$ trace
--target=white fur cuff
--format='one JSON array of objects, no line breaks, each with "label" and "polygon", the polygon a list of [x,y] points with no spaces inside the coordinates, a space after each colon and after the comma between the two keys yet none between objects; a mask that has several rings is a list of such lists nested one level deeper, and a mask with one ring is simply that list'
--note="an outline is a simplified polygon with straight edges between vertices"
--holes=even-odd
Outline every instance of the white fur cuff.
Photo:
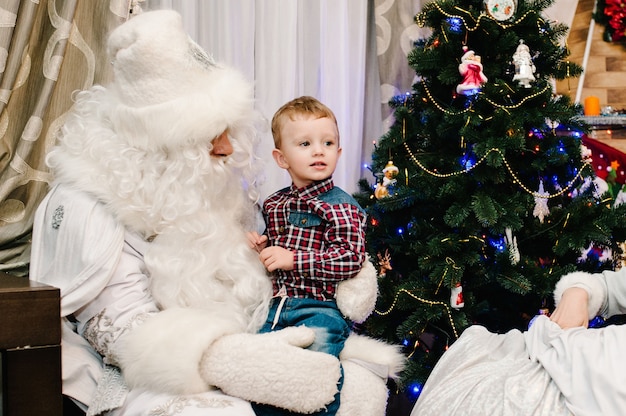
[{"label": "white fur cuff", "polygon": [[555,286],[554,295],[555,306],[559,303],[565,290],[571,287],[578,287],[586,290],[589,296],[588,303],[588,317],[590,320],[597,316],[601,309],[607,296],[606,289],[603,283],[600,275],[583,272],[573,272],[563,276]]},{"label": "white fur cuff", "polygon": [[213,311],[187,308],[172,308],[158,313],[120,339],[116,346],[116,354],[125,379],[130,387],[143,387],[159,392],[190,394],[206,391],[210,388],[201,376],[199,370],[199,364],[204,353],[215,340],[228,333],[242,331],[234,320],[220,316]]},{"label": "white fur cuff", "polygon": [[[347,339],[340,355],[341,361],[351,361],[371,370],[376,369],[376,374],[386,379],[387,378],[397,379],[404,368],[406,364],[406,357],[400,352],[400,346],[388,344],[382,341],[353,333]],[[381,367],[385,369],[384,374],[379,374]]]},{"label": "white fur cuff", "polygon": [[364,263],[360,272],[353,278],[341,281],[337,287],[336,298],[337,305],[342,314],[354,322],[359,323],[364,322],[374,309],[378,294],[378,288],[377,273],[372,263],[368,259]]}]

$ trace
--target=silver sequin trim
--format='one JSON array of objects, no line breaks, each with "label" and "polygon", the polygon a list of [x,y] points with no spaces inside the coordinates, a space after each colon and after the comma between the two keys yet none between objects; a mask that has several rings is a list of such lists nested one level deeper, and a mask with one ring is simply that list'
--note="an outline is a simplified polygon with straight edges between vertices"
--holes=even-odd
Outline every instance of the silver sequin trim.
[{"label": "silver sequin trim", "polygon": [[52,228],[57,230],[60,226],[63,219],[64,213],[64,206],[60,204],[55,210],[52,217]]},{"label": "silver sequin trim", "polygon": [[153,313],[146,312],[137,314],[123,327],[119,327],[113,324],[112,319],[106,314],[108,310],[104,309],[86,323],[83,336],[94,348],[98,353],[102,355],[105,363],[112,365],[118,365],[117,359],[111,348],[110,348],[121,335],[135,327],[141,325]]},{"label": "silver sequin trim", "polygon": [[226,398],[207,398],[199,396],[179,396],[169,400],[163,405],[155,408],[150,411],[149,416],[172,416],[181,413],[186,407],[203,408],[224,408],[234,406],[233,401]]}]

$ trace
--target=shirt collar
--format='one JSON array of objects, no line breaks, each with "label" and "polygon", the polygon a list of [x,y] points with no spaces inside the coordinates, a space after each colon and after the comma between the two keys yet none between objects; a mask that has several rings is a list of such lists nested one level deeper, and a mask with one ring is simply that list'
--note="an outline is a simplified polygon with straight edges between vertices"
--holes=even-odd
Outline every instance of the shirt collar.
[{"label": "shirt collar", "polygon": [[289,192],[290,196],[291,195],[297,196],[301,198],[308,199],[314,198],[324,193],[330,191],[334,187],[334,183],[332,177],[319,181],[314,182],[311,184],[302,188],[297,188],[292,182]]}]

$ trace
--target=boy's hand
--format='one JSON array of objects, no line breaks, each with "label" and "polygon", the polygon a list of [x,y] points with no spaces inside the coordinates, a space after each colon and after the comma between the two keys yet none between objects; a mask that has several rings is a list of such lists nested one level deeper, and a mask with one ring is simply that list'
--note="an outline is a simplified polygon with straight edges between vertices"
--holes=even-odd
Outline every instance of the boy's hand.
[{"label": "boy's hand", "polygon": [[293,270],[294,266],[294,254],[290,250],[277,246],[270,246],[262,250],[258,256],[268,271],[271,272],[278,269],[281,269],[286,271]]},{"label": "boy's hand", "polygon": [[248,232],[247,233],[248,242],[250,247],[260,253],[267,245],[268,239],[267,235],[259,235],[256,231]]}]

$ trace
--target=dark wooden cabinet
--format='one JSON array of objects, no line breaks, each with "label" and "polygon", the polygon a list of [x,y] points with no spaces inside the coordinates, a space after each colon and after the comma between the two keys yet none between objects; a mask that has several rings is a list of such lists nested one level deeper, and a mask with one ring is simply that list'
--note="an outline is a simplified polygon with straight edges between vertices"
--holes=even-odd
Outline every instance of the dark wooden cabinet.
[{"label": "dark wooden cabinet", "polygon": [[55,416],[63,414],[63,406],[61,382],[61,350],[60,293],[59,289],[31,281],[26,278],[13,276],[0,272],[0,407],[0,416]]}]

